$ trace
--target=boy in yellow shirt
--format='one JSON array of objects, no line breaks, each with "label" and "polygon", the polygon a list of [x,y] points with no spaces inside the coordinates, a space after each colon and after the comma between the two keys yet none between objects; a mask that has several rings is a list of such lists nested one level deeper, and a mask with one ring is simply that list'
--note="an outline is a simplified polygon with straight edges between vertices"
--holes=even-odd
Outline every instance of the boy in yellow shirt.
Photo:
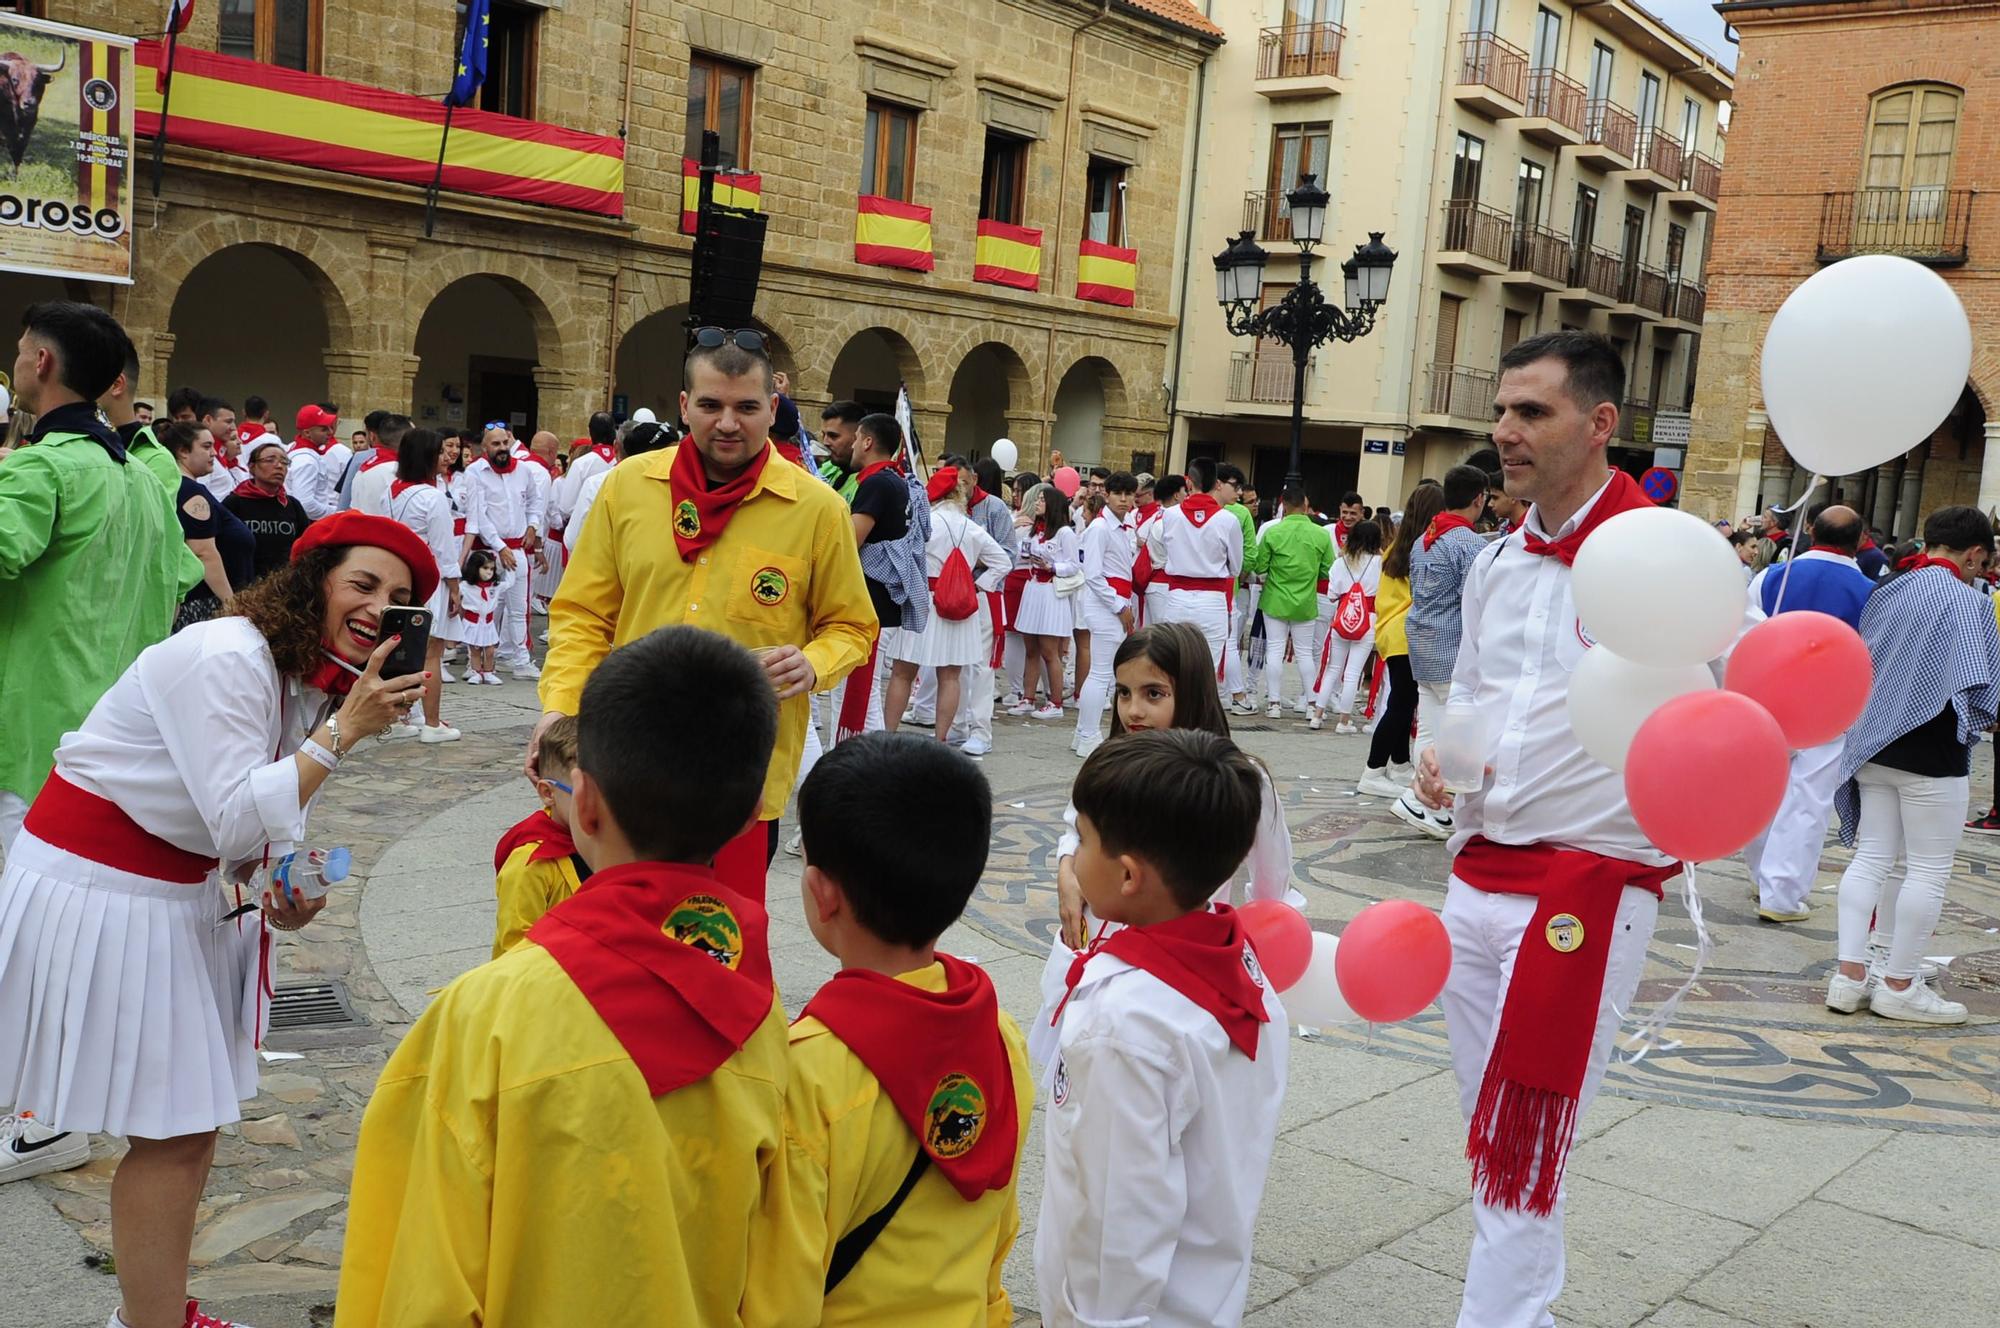
[{"label": "boy in yellow shirt", "polygon": [[708,862],[757,816],[778,720],[774,688],[747,650],[702,629],[661,629],[608,654],[585,687],[579,709],[573,834],[594,875],[532,927],[524,944],[452,982],[421,1017],[386,1066],[361,1124],[336,1315],[336,1325],[462,1325],[669,1324],[689,1328],[742,1325],[752,1223],[781,1155],[786,1029],[770,976],[764,909],[720,883]]},{"label": "boy in yellow shirt", "polygon": [[505,832],[495,849],[497,911],[492,959],[512,949],[553,906],[576,893],[591,870],[577,850],[571,832],[576,759],[576,721],[570,716],[560,716],[544,729],[537,741],[537,791],[543,807]]},{"label": "boy in yellow shirt", "polygon": [[1017,1233],[1016,1169],[1029,1124],[1034,1090],[1021,1034],[998,1006],[992,981],[979,967],[935,950],[937,936],[958,919],[985,866],[993,801],[975,763],[932,739],[878,732],[848,740],[824,755],[798,791],[806,915],[816,939],[842,962],[842,970],[813,997],[791,1031],[784,1167],[772,1186],[753,1241],[757,1274],[745,1305],[746,1319],[762,1328],[795,1325],[921,1325],[925,1328],[984,1328],[1013,1320],[999,1274]]}]

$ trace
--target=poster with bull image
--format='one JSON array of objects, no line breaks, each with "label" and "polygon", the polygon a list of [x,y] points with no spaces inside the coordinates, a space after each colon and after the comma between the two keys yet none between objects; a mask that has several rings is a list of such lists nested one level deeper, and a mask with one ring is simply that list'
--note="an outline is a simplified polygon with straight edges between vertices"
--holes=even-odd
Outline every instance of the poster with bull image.
[{"label": "poster with bull image", "polygon": [[135,56],[131,39],[0,12],[0,270],[121,283],[131,282],[132,169],[135,165],[132,83]]}]

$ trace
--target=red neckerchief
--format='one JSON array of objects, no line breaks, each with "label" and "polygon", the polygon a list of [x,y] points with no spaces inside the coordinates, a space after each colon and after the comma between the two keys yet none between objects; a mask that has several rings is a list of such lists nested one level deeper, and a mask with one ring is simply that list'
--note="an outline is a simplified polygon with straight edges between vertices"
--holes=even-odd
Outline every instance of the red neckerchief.
[{"label": "red neckerchief", "polygon": [[670,498],[673,504],[673,536],[682,561],[692,561],[697,553],[720,538],[739,504],[751,494],[771,454],[768,445],[738,475],[723,485],[710,487],[697,449],[690,441],[677,447],[669,471]]},{"label": "red neckerchief", "polygon": [[801,446],[795,442],[788,442],[772,439],[771,444],[786,461],[802,467],[806,464]]},{"label": "red neckerchief", "polygon": [[1934,566],[1945,569],[1962,582],[1966,580],[1965,574],[1956,563],[1924,553],[1916,553],[1897,561],[1895,571],[1900,573]]},{"label": "red neckerchief", "polygon": [[323,658],[314,670],[303,678],[304,683],[331,697],[344,697],[349,694],[358,675],[332,656],[331,647],[322,644]]},{"label": "red neckerchief", "polygon": [[1681,863],[1657,867],[1551,844],[1499,845],[1477,835],[1456,855],[1452,873],[1481,891],[1537,896],[1537,904],[1520,945],[1470,1127],[1466,1151],[1488,1204],[1549,1215],[1558,1196],[1593,1038],[1620,897],[1628,884],[1662,896],[1665,882],[1682,871]]},{"label": "red neckerchief", "polygon": [[1823,544],[1815,544],[1810,547],[1809,552],[1821,552],[1852,560],[1855,555],[1837,547]]},{"label": "red neckerchief", "polygon": [[331,446],[331,441],[316,446],[305,438],[301,437],[293,440],[287,452],[294,452],[302,450],[310,452],[316,455],[323,455],[327,448]]},{"label": "red neckerchief", "polygon": [[1465,517],[1449,512],[1442,512],[1433,518],[1421,540],[1422,546],[1427,552],[1446,532],[1455,529],[1473,529],[1473,523]]},{"label": "red neckerchief", "polygon": [[1573,566],[1576,555],[1589,535],[1610,518],[1625,512],[1655,506],[1638,483],[1626,472],[1617,469],[1585,519],[1570,533],[1552,541],[1538,537],[1523,521],[1524,547],[1528,553],[1555,557],[1566,566]]},{"label": "red neckerchief", "polygon": [[251,442],[271,431],[264,425],[254,421],[243,421],[238,426],[238,438],[245,443]]},{"label": "red neckerchief", "polygon": [[608,465],[616,465],[616,459],[614,447],[609,444],[595,444],[589,450],[596,455]]},{"label": "red neckerchief", "polygon": [[360,473],[383,464],[396,464],[399,459],[398,451],[377,445],[371,455],[362,462],[359,468]]},{"label": "red neckerchief", "polygon": [[872,462],[863,467],[855,477],[855,483],[857,487],[879,472],[897,467],[896,459]]},{"label": "red neckerchief", "polygon": [[947,986],[940,993],[866,970],[842,970],[813,996],[801,1013],[822,1021],[867,1067],[937,1167],[968,1202],[1013,1182],[1020,1131],[1011,1060],[999,1026],[999,1009],[992,981],[980,967],[940,952]]},{"label": "red neckerchief", "polygon": [[400,496],[403,492],[415,488],[435,487],[433,482],[413,482],[397,479],[391,483],[389,494],[392,501]]},{"label": "red neckerchief", "polygon": [[249,499],[268,499],[282,501],[286,493],[282,485],[275,489],[268,489],[257,483],[253,478],[239,483],[232,491],[232,496],[239,496]]},{"label": "red neckerchief", "polygon": [[1878,547],[1872,538],[1864,535],[1859,547],[1861,551],[1867,551],[1875,549]]},{"label": "red neckerchief", "polygon": [[553,478],[558,477],[555,467],[549,462],[531,451],[516,454],[518,460],[524,460],[540,466]]},{"label": "red neckerchief", "polygon": [[530,856],[530,861],[543,861],[567,858],[577,851],[570,832],[545,811],[538,810],[503,833],[495,849],[494,871],[501,870],[508,858],[522,846],[531,843],[537,846]]},{"label": "red neckerchief", "polygon": [[1179,509],[1196,528],[1201,528],[1207,520],[1221,510],[1221,506],[1211,494],[1194,494],[1186,498],[1178,505]]},{"label": "red neckerchief", "polygon": [[1255,968],[1252,948],[1237,912],[1224,904],[1157,924],[1124,927],[1101,938],[1072,961],[1066,980],[1066,993],[1054,1016],[1058,1020],[1090,957],[1102,951],[1150,973],[1213,1015],[1236,1049],[1255,1060],[1260,1024],[1268,1022],[1261,971]]},{"label": "red neckerchief", "polygon": [[773,1011],[774,993],[769,961],[766,914],[762,906],[721,884],[710,867],[643,861],[596,872],[577,894],[558,904],[529,930],[528,938],[548,951],[616,1036],[656,1098],[706,1077],[741,1048]]},{"label": "red neckerchief", "polygon": [[1137,509],[1137,516],[1134,527],[1142,526],[1156,515],[1161,509],[1161,504],[1156,501],[1150,503],[1140,504]]}]

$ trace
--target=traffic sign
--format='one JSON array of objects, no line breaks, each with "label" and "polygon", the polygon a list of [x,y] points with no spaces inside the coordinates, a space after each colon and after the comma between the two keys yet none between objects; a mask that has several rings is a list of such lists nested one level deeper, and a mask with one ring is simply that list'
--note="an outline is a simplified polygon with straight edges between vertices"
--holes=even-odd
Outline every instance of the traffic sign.
[{"label": "traffic sign", "polygon": [[1640,478],[1640,487],[1656,505],[1664,505],[1671,502],[1677,494],[1679,481],[1674,471],[1656,467],[1645,471]]}]

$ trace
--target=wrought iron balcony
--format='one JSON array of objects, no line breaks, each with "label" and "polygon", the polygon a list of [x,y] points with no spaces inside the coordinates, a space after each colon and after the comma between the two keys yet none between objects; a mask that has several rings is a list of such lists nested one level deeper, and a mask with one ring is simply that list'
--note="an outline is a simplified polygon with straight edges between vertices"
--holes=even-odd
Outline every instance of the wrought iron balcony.
[{"label": "wrought iron balcony", "polygon": [[1517,222],[1512,229],[1512,249],[1509,282],[1517,273],[1526,279],[1515,284],[1545,286],[1553,290],[1568,284],[1573,266],[1571,246],[1568,238],[1549,228]]},{"label": "wrought iron balcony", "polygon": [[1667,275],[1663,270],[1641,262],[1623,264],[1619,295],[1619,304],[1623,310],[1656,317],[1665,317],[1668,309],[1670,285]]},{"label": "wrought iron balcony", "polygon": [[1926,187],[1911,189],[1872,189],[1824,195],[1817,253],[1819,262],[1830,262],[1863,254],[1890,254],[1937,266],[1954,266],[1967,262],[1969,222],[1975,191]]},{"label": "wrought iron balcony", "polygon": [[1705,317],[1705,306],[1706,294],[1704,285],[1687,281],[1681,281],[1674,284],[1670,293],[1669,318],[1699,328]]},{"label": "wrought iron balcony", "polygon": [[1629,110],[1607,99],[1587,99],[1585,113],[1584,144],[1577,152],[1580,160],[1604,170],[1629,170],[1634,166],[1638,129],[1637,117]]},{"label": "wrought iron balcony", "polygon": [[1441,265],[1477,273],[1505,271],[1510,261],[1512,220],[1508,214],[1470,199],[1451,199],[1444,204],[1444,234],[1441,248],[1445,255],[1458,255],[1462,257],[1440,257]]},{"label": "wrought iron balcony", "polygon": [[1487,31],[1464,33],[1461,38],[1456,97],[1461,103],[1492,118],[1520,115],[1526,88],[1528,61],[1527,52]]},{"label": "wrought iron balcony", "polygon": [[1585,301],[1607,307],[1618,301],[1623,274],[1623,259],[1618,252],[1591,245],[1579,245],[1575,247],[1574,261],[1570,275],[1569,290]]},{"label": "wrought iron balcony", "polygon": [[1246,191],[1241,229],[1250,231],[1259,239],[1283,241],[1291,241],[1291,220],[1285,191],[1279,190]]},{"label": "wrought iron balcony", "polygon": [[1344,27],[1335,23],[1307,23],[1265,28],[1260,35],[1257,79],[1288,79],[1312,77],[1338,77]]},{"label": "wrought iron balcony", "polygon": [[1722,163],[1700,152],[1689,153],[1687,165],[1687,192],[1697,195],[1713,203],[1718,202],[1722,175]]},{"label": "wrought iron balcony", "polygon": [[1491,419],[1497,376],[1492,372],[1450,363],[1434,363],[1429,366],[1425,404],[1427,413],[1476,422],[1483,427]]},{"label": "wrought iron balcony", "polygon": [[[1232,353],[1226,399],[1233,402],[1272,404],[1291,404],[1294,385],[1294,365],[1287,347]],[[1308,357],[1307,368],[1309,380],[1314,368],[1314,357]]]},{"label": "wrought iron balcony", "polygon": [[1525,136],[1551,146],[1576,146],[1584,141],[1588,100],[1587,91],[1583,85],[1552,68],[1545,67],[1532,70],[1529,75],[1526,108],[1527,123],[1521,127]]},{"label": "wrought iron balcony", "polygon": [[1635,156],[1635,167],[1629,182],[1635,187],[1655,193],[1679,189],[1683,183],[1685,150],[1681,141],[1659,126],[1648,126],[1639,131]]}]

